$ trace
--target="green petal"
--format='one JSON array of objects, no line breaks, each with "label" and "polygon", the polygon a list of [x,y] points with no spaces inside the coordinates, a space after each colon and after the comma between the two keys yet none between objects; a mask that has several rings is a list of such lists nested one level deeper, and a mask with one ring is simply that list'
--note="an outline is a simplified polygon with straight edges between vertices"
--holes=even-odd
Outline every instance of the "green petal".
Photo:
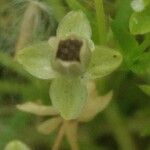
[{"label": "green petal", "polygon": [[120,53],[116,51],[106,47],[99,46],[98,45],[94,51],[93,51],[89,69],[87,73],[87,77],[91,79],[99,78],[107,75],[111,73],[120,65],[122,61],[122,57]]},{"label": "green petal", "polygon": [[74,34],[87,39],[90,39],[92,34],[90,24],[87,18],[83,12],[81,11],[72,11],[70,12],[63,18],[58,27],[57,32],[57,36],[62,37],[67,36],[71,34]]},{"label": "green petal", "polygon": [[150,96],[150,85],[141,85],[139,86],[142,91],[149,96]]},{"label": "green petal", "polygon": [[144,34],[148,32],[150,32],[150,5],[147,7],[141,12],[137,12],[133,13],[130,19],[129,24],[130,32],[133,34]]},{"label": "green petal", "polygon": [[31,149],[27,147],[29,146],[27,146],[23,143],[17,140],[13,141],[10,141],[12,142],[8,143],[4,150],[29,150]]},{"label": "green petal", "polygon": [[53,80],[51,86],[50,91],[50,95],[52,102],[52,103],[56,109],[60,112],[61,116],[65,119],[73,119],[77,118],[79,114],[80,114],[83,107],[86,102],[87,96],[87,94],[86,87],[81,79],[77,78],[69,79],[71,78],[64,77],[60,77],[58,78]]},{"label": "green petal", "polygon": [[16,60],[17,59],[19,63],[23,65],[26,71],[27,71],[34,76],[43,79],[50,79],[55,77],[55,72],[52,70],[50,61],[51,55],[51,48],[48,43],[49,42],[40,42],[42,43],[35,44],[31,46],[25,48],[19,51],[18,52],[16,56]]}]

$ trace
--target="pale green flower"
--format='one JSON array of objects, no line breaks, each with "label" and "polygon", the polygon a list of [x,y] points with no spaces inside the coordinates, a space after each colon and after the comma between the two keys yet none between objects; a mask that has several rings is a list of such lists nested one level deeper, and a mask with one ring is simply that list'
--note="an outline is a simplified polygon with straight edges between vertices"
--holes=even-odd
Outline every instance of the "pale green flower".
[{"label": "pale green flower", "polygon": [[52,101],[52,104],[62,117],[68,120],[78,118],[84,107],[86,103],[88,97],[87,86],[87,81],[91,80],[105,76],[112,72],[121,64],[122,58],[121,54],[118,52],[109,48],[102,46],[95,46],[91,39],[92,34],[90,24],[85,14],[81,11],[71,11],[61,21],[58,26],[57,32],[55,37],[51,37],[47,42],[42,42],[25,48],[19,51],[16,57],[19,63],[23,65],[26,70],[33,75],[39,78],[44,79],[52,79],[50,90],[50,97]]}]

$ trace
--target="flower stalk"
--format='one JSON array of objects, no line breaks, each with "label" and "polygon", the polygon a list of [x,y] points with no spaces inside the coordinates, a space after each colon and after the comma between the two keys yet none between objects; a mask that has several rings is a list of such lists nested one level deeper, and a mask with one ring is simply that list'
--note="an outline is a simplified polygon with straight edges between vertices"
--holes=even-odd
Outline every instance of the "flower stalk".
[{"label": "flower stalk", "polygon": [[52,148],[52,150],[59,150],[60,147],[65,133],[65,126],[64,122],[61,126],[61,128],[60,128],[56,138],[54,144]]},{"label": "flower stalk", "polygon": [[103,0],[95,0],[95,5],[97,20],[98,29],[99,35],[99,44],[102,45],[106,43],[107,35],[106,27],[105,14],[103,4]]}]

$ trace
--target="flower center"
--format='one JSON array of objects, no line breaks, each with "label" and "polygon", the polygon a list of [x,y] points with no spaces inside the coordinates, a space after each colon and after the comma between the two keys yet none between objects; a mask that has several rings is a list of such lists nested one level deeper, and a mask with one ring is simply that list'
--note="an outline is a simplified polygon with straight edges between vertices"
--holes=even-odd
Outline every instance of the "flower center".
[{"label": "flower center", "polygon": [[79,61],[80,63],[80,51],[83,43],[81,43],[83,42],[75,39],[71,40],[73,39],[66,39],[68,40],[64,40],[60,41],[58,48],[58,50],[56,56],[58,58],[65,61]]}]

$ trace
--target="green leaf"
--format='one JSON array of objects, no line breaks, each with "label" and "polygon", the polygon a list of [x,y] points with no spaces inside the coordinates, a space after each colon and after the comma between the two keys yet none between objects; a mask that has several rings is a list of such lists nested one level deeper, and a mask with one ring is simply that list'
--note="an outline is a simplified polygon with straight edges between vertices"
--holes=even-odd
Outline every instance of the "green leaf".
[{"label": "green leaf", "polygon": [[93,51],[91,60],[89,69],[87,73],[87,77],[90,78],[94,79],[95,78],[99,78],[107,75],[111,73],[118,68],[122,61],[122,55],[118,52],[112,49],[106,47],[100,46],[102,47],[98,46],[97,46],[95,50]]},{"label": "green leaf", "polygon": [[130,30],[132,34],[144,34],[150,32],[150,16],[149,18],[150,14],[150,4],[149,6],[145,8],[142,12],[134,12],[131,17],[130,19],[129,26]]},{"label": "green leaf", "polygon": [[92,34],[90,24],[87,18],[83,12],[81,11],[72,11],[70,12],[63,18],[58,27],[57,32],[57,36],[62,37],[69,36],[67,35],[74,34],[81,37],[88,39],[90,39]]},{"label": "green leaf", "polygon": [[150,52],[146,52],[144,53],[137,58],[137,61],[136,59],[132,67],[133,68],[131,68],[134,73],[144,75],[142,74],[146,74],[150,75]]},{"label": "green leaf", "polygon": [[61,116],[65,119],[73,119],[77,118],[80,113],[81,113],[82,109],[86,102],[87,96],[87,92],[86,87],[83,82],[84,81],[78,78],[74,78],[60,77],[55,79],[52,82],[50,90],[50,95],[52,102],[52,103],[56,109],[60,112]]},{"label": "green leaf", "polygon": [[50,79],[55,77],[55,74],[51,67],[50,59],[51,57],[51,48],[48,43],[49,42],[40,42],[42,43],[35,44],[31,46],[25,48],[19,51],[18,52],[16,56],[16,60],[17,59],[19,63],[23,65],[26,71],[27,71],[34,76],[43,79]]},{"label": "green leaf", "polygon": [[129,128],[130,126],[130,130],[134,131],[135,132],[140,135],[140,136],[144,138],[145,137],[149,137],[150,135],[150,120],[149,118],[150,114],[149,103],[147,103],[147,106],[144,107],[135,112],[135,115],[130,118],[131,119],[127,121],[128,123]]},{"label": "green leaf", "polygon": [[76,0],[65,0],[67,4],[70,9],[71,10],[78,11],[76,10],[81,10],[85,13],[88,18],[89,19],[92,30],[92,40],[94,40],[94,42],[98,43],[99,37],[98,37],[99,35],[97,31],[98,31],[97,22],[97,18],[95,16],[95,11],[94,13],[93,9],[88,9],[88,7],[86,7],[85,2],[81,1],[83,2],[79,1],[79,2]]},{"label": "green leaf", "polygon": [[67,11],[64,4],[62,0],[44,0],[48,3],[48,7],[50,7],[51,11],[53,14],[55,18],[58,22],[64,17]]},{"label": "green leaf", "polygon": [[139,85],[140,89],[146,94],[149,96],[150,96],[150,85]]},{"label": "green leaf", "polygon": [[71,10],[81,10],[85,12],[86,10],[87,9],[83,6],[81,5],[83,4],[79,4],[81,3],[76,0],[65,0],[67,4]]},{"label": "green leaf", "polygon": [[16,141],[12,141],[9,143],[8,144],[5,148],[4,150],[30,150],[25,144],[19,141],[15,140]]},{"label": "green leaf", "polygon": [[134,60],[134,59],[140,52],[137,41],[136,41],[134,36],[129,33],[129,19],[133,11],[130,5],[131,1],[132,0],[124,0],[119,2],[118,10],[116,16],[116,17],[112,24],[112,30],[117,41],[118,42],[120,47],[122,51],[122,53],[124,57],[124,62],[129,69],[131,66]]}]

